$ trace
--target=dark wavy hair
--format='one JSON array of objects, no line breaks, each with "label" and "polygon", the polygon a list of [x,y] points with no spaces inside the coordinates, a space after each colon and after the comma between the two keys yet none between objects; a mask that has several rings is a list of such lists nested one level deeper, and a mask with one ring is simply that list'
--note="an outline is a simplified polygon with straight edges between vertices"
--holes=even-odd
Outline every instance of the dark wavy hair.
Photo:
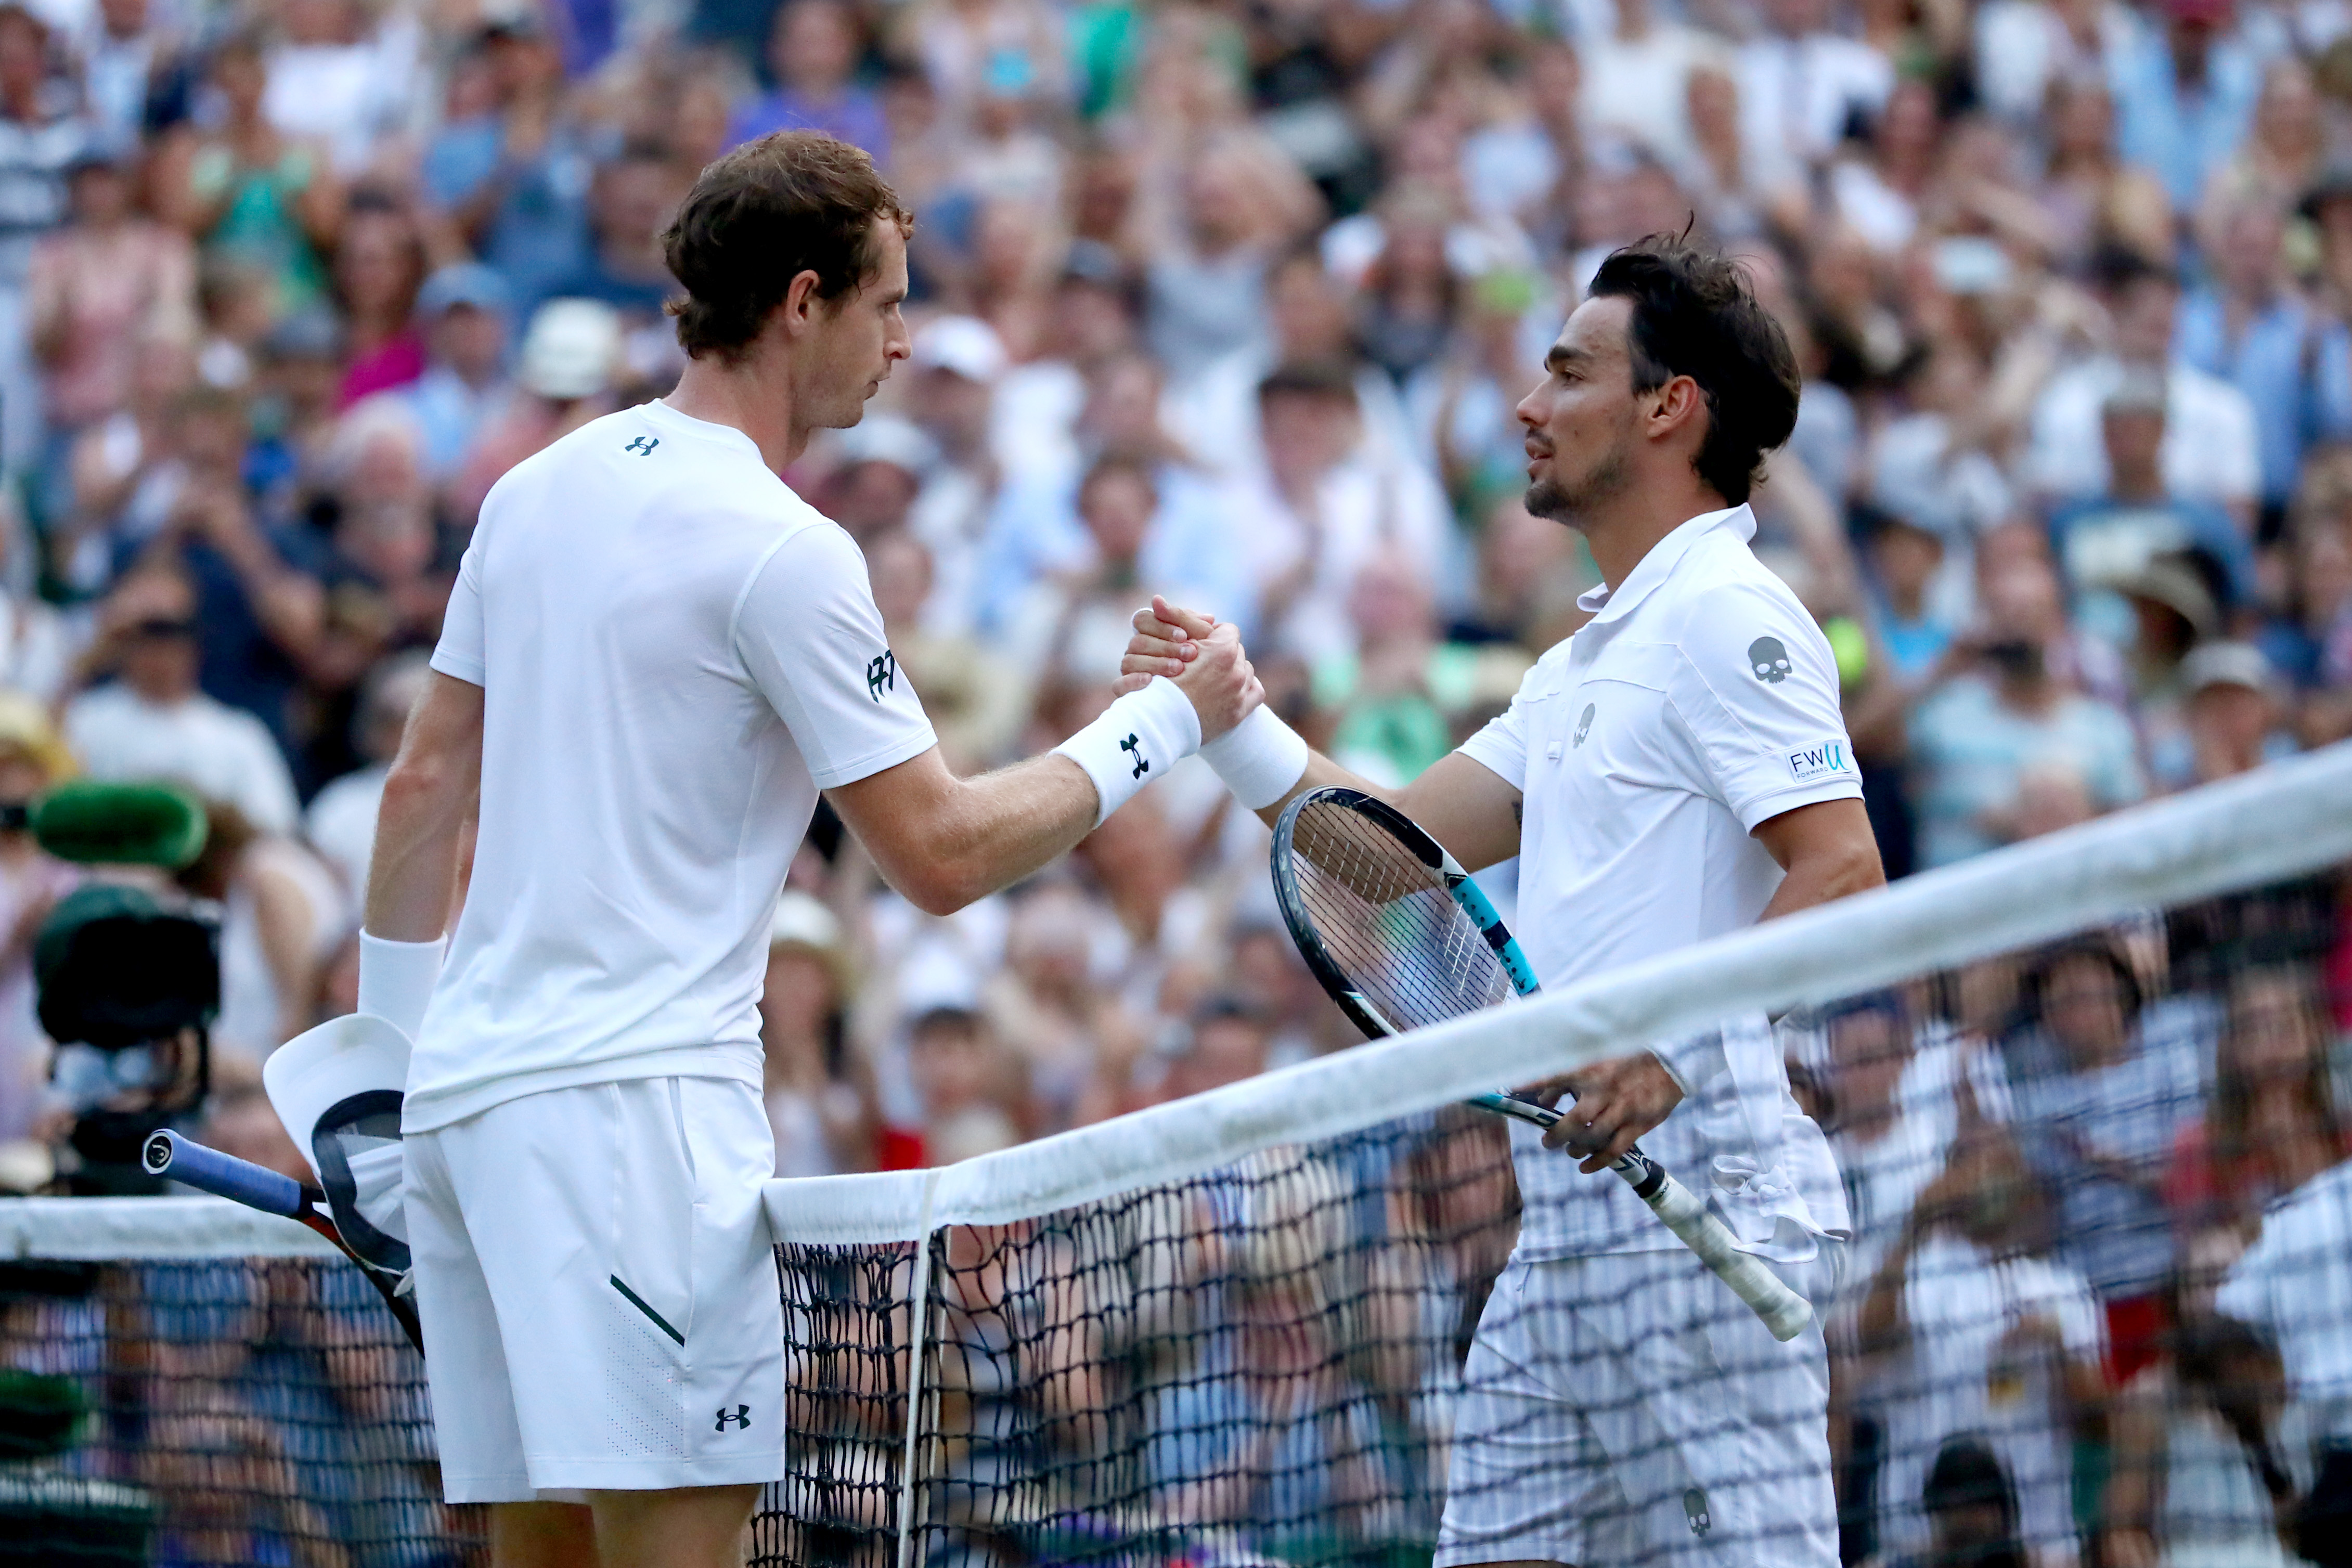
[{"label": "dark wavy hair", "polygon": [[865,151],[821,132],[790,130],[760,138],[715,161],[702,171],[662,239],[666,263],[687,294],[666,307],[677,318],[679,344],[691,358],[711,353],[730,363],[749,349],[801,271],[816,273],[815,298],[831,302],[857,289],[875,271],[877,226],[887,221],[910,235],[913,219]]},{"label": "dark wavy hair", "polygon": [[1781,327],[1758,301],[1740,267],[1721,253],[1679,236],[1655,235],[1612,252],[1601,264],[1590,287],[1591,298],[1625,298],[1633,305],[1629,331],[1633,391],[1654,392],[1676,375],[1689,375],[1701,390],[1708,413],[1708,430],[1693,465],[1699,476],[1729,505],[1744,503],[1759,478],[1765,455],[1786,443],[1794,427],[1802,380],[1794,355]]}]

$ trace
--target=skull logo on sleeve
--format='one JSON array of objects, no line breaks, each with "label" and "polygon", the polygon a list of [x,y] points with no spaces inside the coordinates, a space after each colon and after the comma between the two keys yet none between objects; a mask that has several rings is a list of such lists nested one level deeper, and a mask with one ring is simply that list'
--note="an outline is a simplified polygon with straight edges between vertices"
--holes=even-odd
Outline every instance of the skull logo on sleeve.
[{"label": "skull logo on sleeve", "polygon": [[1755,675],[1761,682],[1777,685],[1786,679],[1792,672],[1792,664],[1784,644],[1777,638],[1766,636],[1756,640],[1748,646],[1748,654]]}]

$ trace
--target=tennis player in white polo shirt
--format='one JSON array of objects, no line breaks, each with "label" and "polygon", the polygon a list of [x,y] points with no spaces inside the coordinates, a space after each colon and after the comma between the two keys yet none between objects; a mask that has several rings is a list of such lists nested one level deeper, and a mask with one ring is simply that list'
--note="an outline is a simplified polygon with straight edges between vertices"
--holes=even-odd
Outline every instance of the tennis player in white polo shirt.
[{"label": "tennis player in white polo shirt", "polygon": [[[462,566],[425,695],[385,786],[368,891],[360,1005],[414,1037],[404,1119],[406,1218],[447,1499],[490,1503],[497,1568],[712,1568],[733,1563],[759,1485],[784,1473],[783,1322],[760,1191],[773,1167],[756,1013],[773,908],[822,789],[896,888],[940,914],[1035,871],[1258,700],[1257,686],[1230,634],[1188,676],[1124,695],[1054,754],[971,781],[948,772],[920,705],[887,646],[858,547],[777,477],[818,428],[848,426],[909,346],[902,317],[908,219],[865,152],[817,133],[782,132],[740,148],[703,171],[664,244],[686,294],[677,331],[691,362],[669,399],[594,421],[515,468],[491,491]],[[442,966],[461,852],[473,821],[470,877]]]},{"label": "tennis player in white polo shirt", "polygon": [[[1832,650],[1792,593],[1752,556],[1748,496],[1763,459],[1794,427],[1800,377],[1785,337],[1726,257],[1663,239],[1610,256],[1548,356],[1546,380],[1517,406],[1529,458],[1528,509],[1583,532],[1606,584],[1581,601],[1593,619],[1529,671],[1508,711],[1390,799],[1474,869],[1519,856],[1517,936],[1544,986],[1555,988],[1883,882],[1842,715]],[[1547,1137],[1585,1159],[1551,1154],[1524,1124],[1511,1127],[1524,1208],[1517,1253],[1485,1310],[1456,1424],[1438,1564],[1684,1563],[1834,1568],[1837,1542],[1826,1432],[1827,1359],[1818,1328],[1780,1345],[1614,1176],[1593,1176],[1634,1142],[1712,1199],[1728,1226],[1820,1309],[1828,1305],[1848,1224],[1838,1175],[1822,1133],[1796,1106],[1766,1019],[1757,1015],[1692,1040],[1654,1044],[1540,1087],[1547,1099],[1573,1094],[1571,1116]],[[1302,789],[1356,780],[1260,708],[1208,755],[1238,798],[1270,821]],[[1125,667],[1133,682],[1181,669],[1213,630],[1208,618],[1159,601],[1138,620]]]}]

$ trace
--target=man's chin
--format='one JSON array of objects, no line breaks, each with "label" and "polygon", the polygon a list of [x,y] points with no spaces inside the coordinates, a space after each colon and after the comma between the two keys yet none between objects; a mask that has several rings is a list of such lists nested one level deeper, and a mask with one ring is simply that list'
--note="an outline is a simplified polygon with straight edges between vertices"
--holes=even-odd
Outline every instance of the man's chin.
[{"label": "man's chin", "polygon": [[1530,515],[1547,519],[1566,522],[1572,517],[1574,508],[1571,500],[1554,480],[1546,478],[1530,481],[1525,495],[1522,505]]}]

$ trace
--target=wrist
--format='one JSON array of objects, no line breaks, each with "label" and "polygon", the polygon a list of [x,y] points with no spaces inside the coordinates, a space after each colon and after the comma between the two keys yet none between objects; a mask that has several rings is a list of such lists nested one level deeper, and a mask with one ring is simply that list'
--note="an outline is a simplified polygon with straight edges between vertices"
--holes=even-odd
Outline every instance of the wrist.
[{"label": "wrist", "polygon": [[394,941],[361,931],[359,940],[358,1012],[390,1021],[414,1042],[438,979],[445,948],[442,937],[423,943]]},{"label": "wrist", "polygon": [[1263,703],[1227,732],[1200,747],[1200,753],[1243,806],[1255,811],[1275,804],[1291,792],[1306,773],[1312,754],[1306,742]]},{"label": "wrist", "polygon": [[1054,750],[1076,763],[1094,782],[1098,799],[1096,826],[1177,763],[1201,748],[1198,714],[1183,692],[1165,677],[1154,677],[1143,689],[1117,698],[1103,714]]}]

